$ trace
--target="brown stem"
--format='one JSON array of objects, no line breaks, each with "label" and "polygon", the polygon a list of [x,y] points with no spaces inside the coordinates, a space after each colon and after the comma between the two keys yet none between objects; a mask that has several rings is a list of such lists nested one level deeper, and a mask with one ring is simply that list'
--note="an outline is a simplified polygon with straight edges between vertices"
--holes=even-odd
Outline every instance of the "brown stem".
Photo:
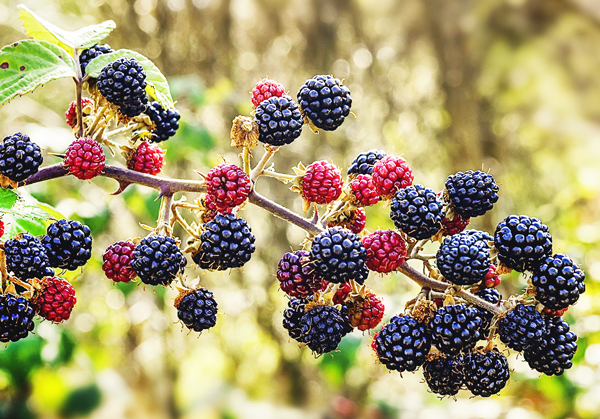
[{"label": "brown stem", "polygon": [[170,219],[173,200],[173,194],[164,194],[161,199],[161,205],[159,213],[159,218],[157,222],[157,229],[161,234],[164,233],[169,236],[171,235]]},{"label": "brown stem", "polygon": [[266,166],[272,157],[279,148],[280,147],[267,147],[265,153],[261,158],[255,167],[250,173],[250,177],[253,182],[260,176],[262,175]]},{"label": "brown stem", "polygon": [[5,252],[3,247],[1,248],[0,249],[0,267],[2,286],[2,290],[5,291],[7,286],[8,278],[8,276],[6,264],[6,257]]},{"label": "brown stem", "polygon": [[83,119],[82,114],[82,96],[83,80],[83,76],[80,65],[79,58],[78,50],[76,47],[74,50],[74,56],[75,62],[77,69],[77,76],[75,80],[76,86],[76,103],[78,131],[78,138],[82,137],[84,133]]}]

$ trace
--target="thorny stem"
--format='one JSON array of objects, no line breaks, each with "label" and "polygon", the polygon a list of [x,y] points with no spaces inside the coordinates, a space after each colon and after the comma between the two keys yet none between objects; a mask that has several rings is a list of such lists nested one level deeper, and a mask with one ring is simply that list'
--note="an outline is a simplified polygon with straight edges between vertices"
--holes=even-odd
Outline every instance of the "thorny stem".
[{"label": "thorny stem", "polygon": [[255,167],[251,170],[250,175],[250,180],[254,183],[258,177],[262,175],[266,166],[272,157],[279,148],[280,147],[267,147],[265,152]]},{"label": "thorny stem", "polygon": [[162,196],[160,209],[159,218],[157,222],[157,228],[158,232],[163,232],[170,236],[171,230],[170,222],[171,210],[173,202],[173,194],[166,194]]}]

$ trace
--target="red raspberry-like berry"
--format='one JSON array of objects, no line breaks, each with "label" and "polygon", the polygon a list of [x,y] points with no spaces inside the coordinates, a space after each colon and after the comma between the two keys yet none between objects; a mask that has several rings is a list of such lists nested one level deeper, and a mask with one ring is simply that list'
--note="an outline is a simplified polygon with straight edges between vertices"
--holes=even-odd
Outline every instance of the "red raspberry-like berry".
[{"label": "red raspberry-like berry", "polygon": [[414,177],[412,170],[408,165],[405,159],[401,157],[387,156],[374,165],[372,174],[374,183],[377,190],[382,199],[391,199],[397,190],[412,185]]},{"label": "red raspberry-like berry", "polygon": [[369,290],[366,294],[364,298],[360,298],[349,304],[349,312],[348,317],[352,326],[362,331],[375,328],[381,321],[384,315],[385,307],[382,301],[376,294]]},{"label": "red raspberry-like berry", "polygon": [[136,150],[132,153],[127,162],[127,167],[132,170],[148,174],[155,175],[161,171],[165,161],[164,158],[164,152],[158,144],[151,144],[143,140],[139,145]]},{"label": "red raspberry-like berry", "polygon": [[1,219],[0,221],[0,236],[1,238],[4,234],[5,230],[5,225],[3,221]]},{"label": "red raspberry-like berry", "polygon": [[547,316],[561,317],[565,314],[568,309],[568,307],[561,309],[551,309],[547,307],[544,307],[542,314],[546,315]]},{"label": "red raspberry-like berry", "polygon": [[377,352],[377,338],[379,334],[379,332],[376,332],[373,336],[372,340],[370,345],[373,350],[377,355],[378,356],[379,356]]},{"label": "red raspberry-like berry", "polygon": [[[77,124],[77,101],[72,101],[69,106],[67,111],[65,113],[66,122],[71,128],[75,128]],[[88,98],[82,98],[82,109],[93,104],[92,100]]]},{"label": "red raspberry-like berry", "polygon": [[289,252],[285,254],[279,262],[276,275],[280,283],[280,287],[285,293],[292,297],[306,298],[311,295],[320,288],[321,283],[321,279],[316,276],[310,262],[308,251],[300,250],[293,253]]},{"label": "red raspberry-like berry", "polygon": [[310,164],[307,168],[301,182],[302,191],[301,192],[303,198],[308,202],[313,202],[319,204],[327,204],[337,199],[341,194],[343,185],[343,181],[341,171],[334,165],[325,161],[317,161]]},{"label": "red raspberry-like berry", "polygon": [[372,176],[370,175],[359,174],[351,181],[350,186],[353,196],[351,199],[352,203],[358,206],[368,206],[376,204],[381,199],[374,185]]},{"label": "red raspberry-like berry", "polygon": [[363,230],[366,224],[366,211],[362,208],[351,209],[349,217],[342,217],[338,219],[334,220],[330,220],[328,223],[328,227],[340,226],[348,229],[352,231],[353,233],[358,234]]},{"label": "red raspberry-like berry", "polygon": [[65,157],[63,161],[63,166],[72,174],[78,178],[84,180],[93,178],[99,174],[105,167],[105,154],[100,144],[96,141],[90,138],[79,138],[72,142],[65,153]]},{"label": "red raspberry-like berry", "polygon": [[406,241],[398,233],[392,230],[378,230],[364,237],[362,241],[367,252],[366,261],[367,267],[371,270],[382,273],[388,273],[395,270],[404,263],[407,251]]},{"label": "red raspberry-like berry", "polygon": [[455,213],[453,218],[449,220],[446,216],[442,220],[442,227],[444,235],[454,235],[459,233],[463,231],[468,225],[470,221],[470,218],[463,218],[460,214]]},{"label": "red raspberry-like berry", "polygon": [[43,279],[41,293],[36,298],[34,303],[37,314],[50,321],[59,323],[69,318],[76,302],[75,290],[71,284],[65,279],[58,277],[47,277]]},{"label": "red raspberry-like berry", "polygon": [[136,272],[131,268],[132,253],[135,247],[135,244],[129,241],[120,241],[110,245],[103,255],[103,263],[102,268],[108,278],[116,282],[128,282],[137,276]]},{"label": "red raspberry-like berry", "polygon": [[257,82],[256,86],[252,89],[252,102],[254,107],[257,107],[261,102],[274,96],[279,98],[285,94],[285,89],[283,85],[271,79],[263,78]]},{"label": "red raspberry-like berry", "polygon": [[496,266],[491,264],[487,273],[484,278],[484,283],[487,288],[495,288],[500,284],[501,280],[500,276],[496,273]]},{"label": "red raspberry-like berry", "polygon": [[[332,298],[333,304],[337,304],[344,305],[346,300],[352,291],[352,286],[350,282],[341,283],[335,294],[334,294]],[[324,279],[321,282],[320,291],[324,291],[330,283],[330,282]]]},{"label": "red raspberry-like berry", "polygon": [[240,168],[233,164],[224,163],[213,168],[207,173],[206,177],[207,195],[212,195],[212,199],[219,212],[228,213],[228,209],[241,205],[247,198],[251,187],[250,180],[247,174]]}]

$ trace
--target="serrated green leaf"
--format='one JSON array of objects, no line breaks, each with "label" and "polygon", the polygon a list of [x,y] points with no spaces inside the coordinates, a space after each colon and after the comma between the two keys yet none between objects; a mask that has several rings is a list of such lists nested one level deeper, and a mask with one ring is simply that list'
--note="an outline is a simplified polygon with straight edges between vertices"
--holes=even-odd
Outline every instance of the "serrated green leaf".
[{"label": "serrated green leaf", "polygon": [[0,212],[5,209],[9,209],[13,207],[13,206],[16,202],[19,196],[18,195],[15,191],[7,189],[0,189]]},{"label": "serrated green leaf", "polygon": [[22,40],[6,46],[0,50],[0,104],[4,104],[18,95],[23,95],[31,92],[40,86],[58,78],[71,77],[76,77],[77,73],[75,61],[65,50],[54,44],[45,41],[31,40]]},{"label": "serrated green leaf", "polygon": [[107,37],[116,26],[115,22],[111,20],[82,28],[76,31],[70,31],[64,30],[43,19],[35,14],[24,5],[17,6],[21,9],[20,16],[27,34],[35,39],[49,42],[57,45],[64,49],[71,55],[73,55],[73,49],[86,49],[98,43]]},{"label": "serrated green leaf", "polygon": [[171,95],[169,85],[166,78],[153,62],[141,54],[131,50],[121,49],[112,53],[100,55],[91,61],[86,68],[86,73],[92,77],[97,78],[104,67],[110,63],[120,58],[133,58],[137,60],[144,69],[146,73],[146,79],[147,85],[146,92],[155,99],[166,109],[171,109],[175,107]]}]

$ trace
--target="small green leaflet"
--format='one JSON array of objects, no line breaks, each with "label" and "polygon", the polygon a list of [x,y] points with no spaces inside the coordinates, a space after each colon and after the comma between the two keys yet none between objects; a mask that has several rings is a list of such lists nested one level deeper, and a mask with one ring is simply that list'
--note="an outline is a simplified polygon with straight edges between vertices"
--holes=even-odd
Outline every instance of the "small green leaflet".
[{"label": "small green leaflet", "polygon": [[2,219],[6,225],[5,236],[12,237],[18,233],[23,232],[28,232],[34,235],[40,235],[44,234],[48,223],[51,218],[64,218],[61,214],[46,204],[41,203],[32,197],[27,195],[23,196],[19,195],[15,191],[7,189],[0,189],[0,211],[3,215]]},{"label": "small green leaflet", "polygon": [[169,85],[166,78],[153,62],[141,54],[127,49],[121,49],[112,53],[100,55],[91,61],[86,68],[86,73],[92,77],[97,78],[104,67],[110,63],[120,58],[133,58],[137,60],[144,69],[146,73],[146,79],[147,85],[146,92],[155,99],[166,109],[171,109],[175,107],[171,95]]},{"label": "small green leaflet", "polygon": [[64,30],[43,19],[35,14],[24,5],[17,6],[21,9],[20,16],[27,34],[35,39],[49,42],[57,45],[64,49],[71,55],[73,55],[73,49],[84,49],[89,48],[94,45],[105,39],[116,26],[115,22],[111,20],[103,22],[99,24],[85,27],[73,32]]},{"label": "small green leaflet", "polygon": [[0,50],[0,104],[4,104],[18,95],[23,95],[31,92],[38,87],[51,81],[60,78],[77,76],[76,64],[73,58],[63,49],[56,45],[45,41],[31,40],[22,40],[6,46]]}]

